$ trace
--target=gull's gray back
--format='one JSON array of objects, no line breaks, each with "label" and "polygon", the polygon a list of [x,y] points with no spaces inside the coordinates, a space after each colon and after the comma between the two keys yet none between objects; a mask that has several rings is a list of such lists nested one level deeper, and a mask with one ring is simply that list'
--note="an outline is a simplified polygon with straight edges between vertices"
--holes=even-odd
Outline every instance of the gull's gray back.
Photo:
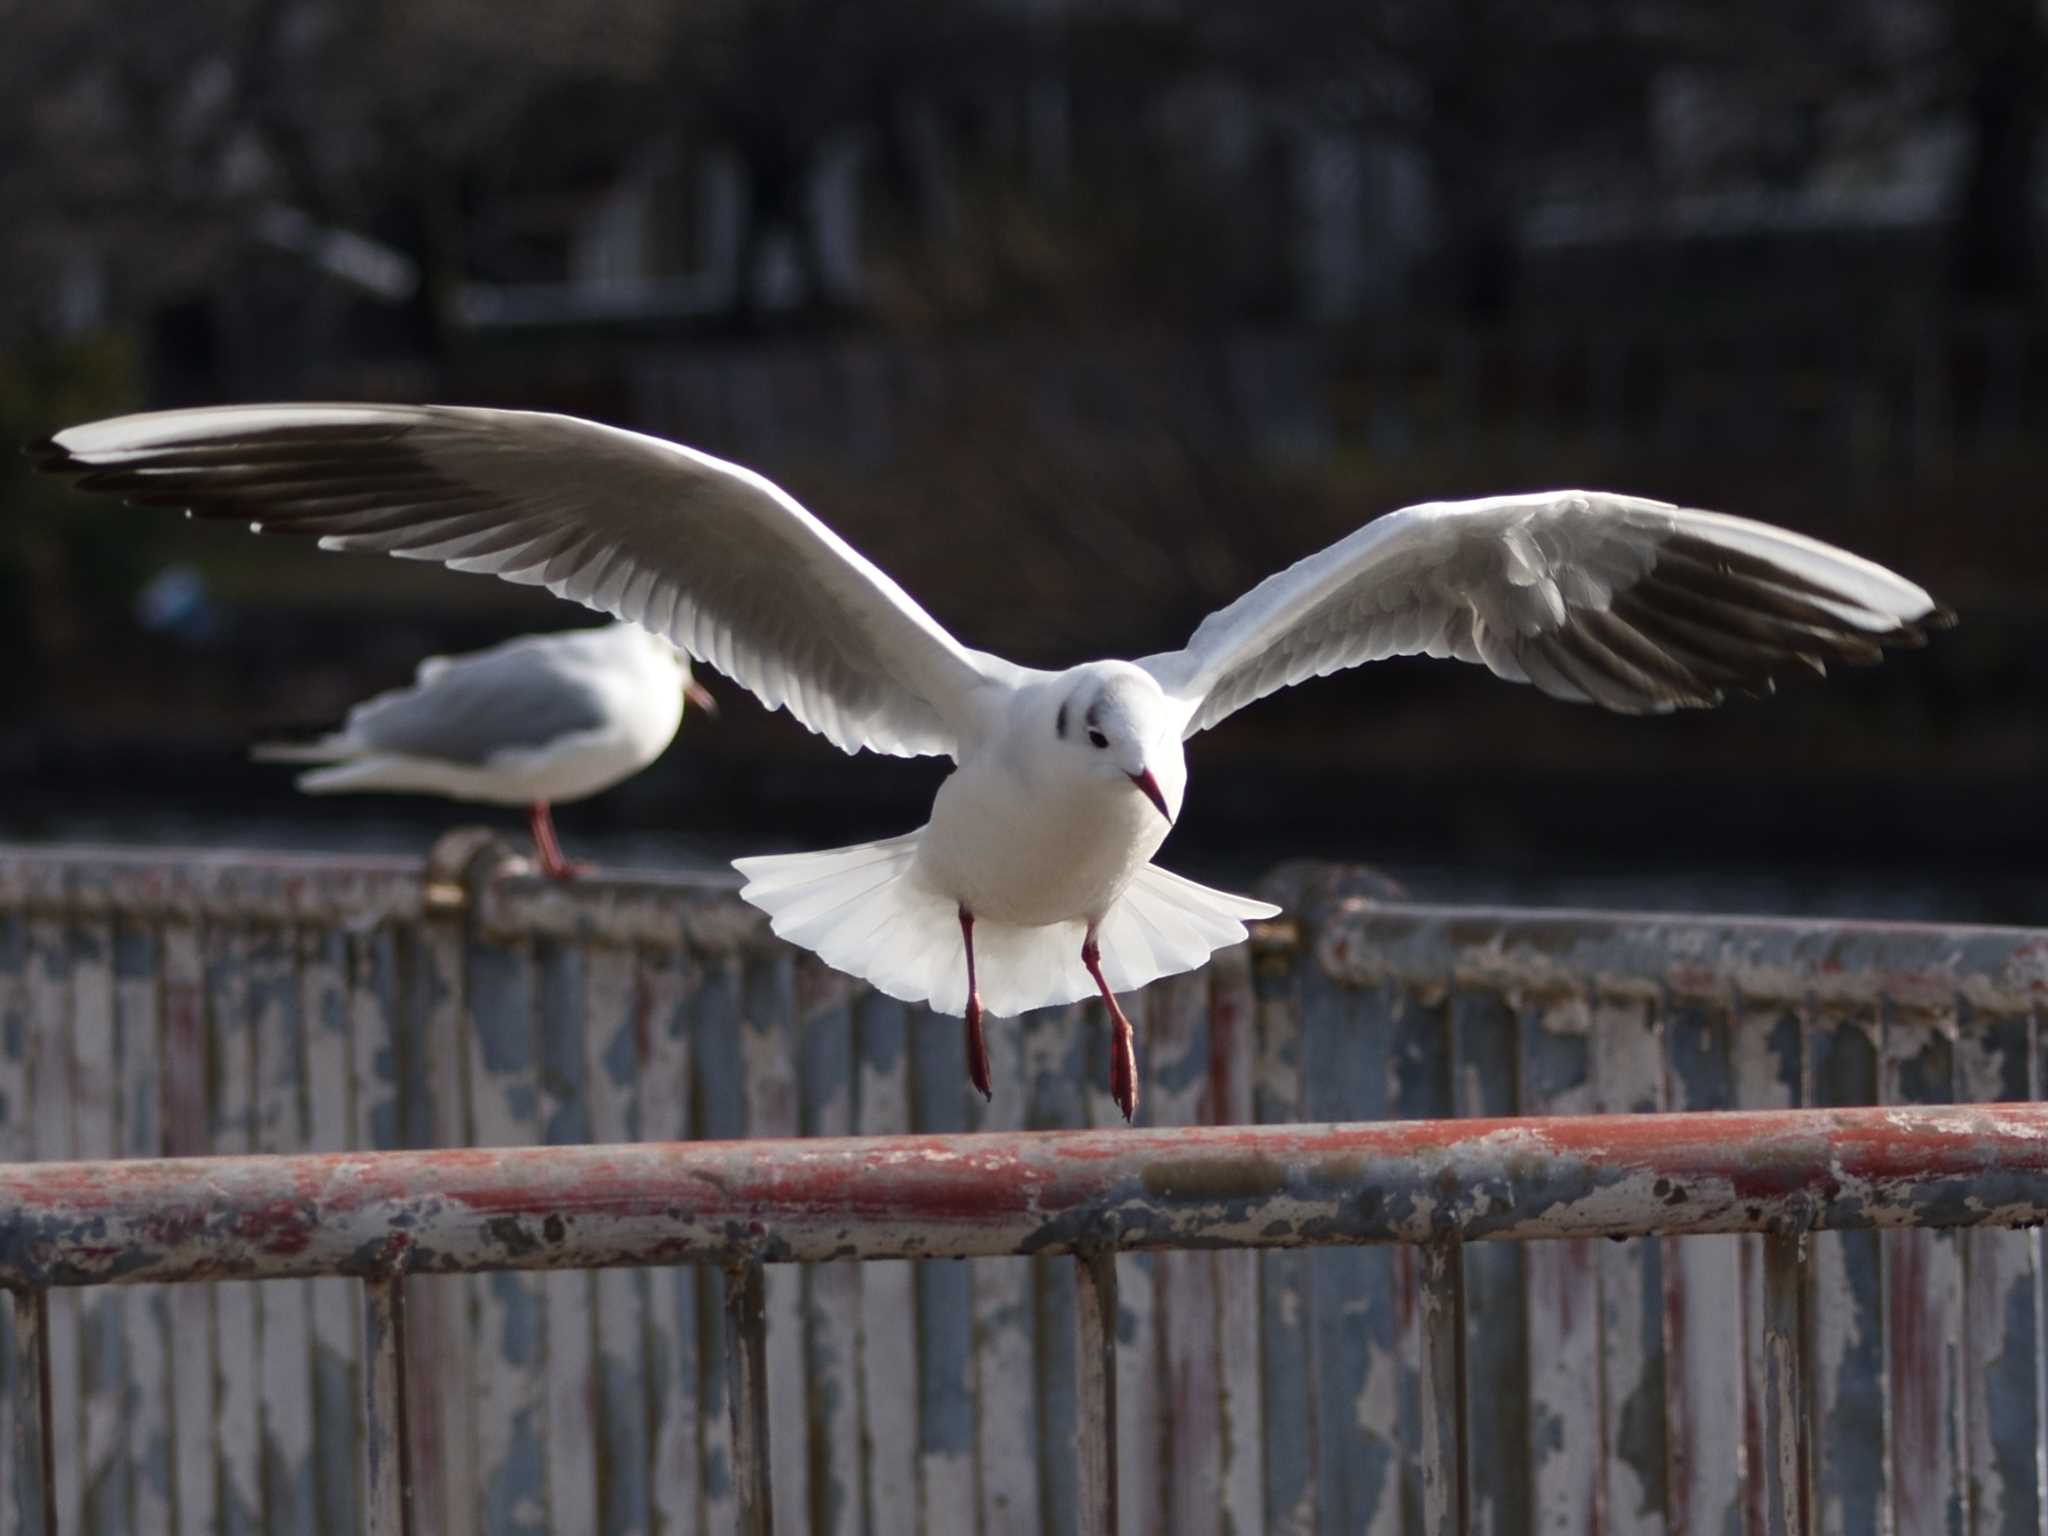
[{"label": "gull's gray back", "polygon": [[538,748],[569,735],[601,729],[613,723],[612,704],[602,683],[605,672],[630,667],[610,628],[520,639],[480,653],[428,662],[415,685],[370,699],[350,713],[347,735],[366,749],[480,767],[502,753]]}]

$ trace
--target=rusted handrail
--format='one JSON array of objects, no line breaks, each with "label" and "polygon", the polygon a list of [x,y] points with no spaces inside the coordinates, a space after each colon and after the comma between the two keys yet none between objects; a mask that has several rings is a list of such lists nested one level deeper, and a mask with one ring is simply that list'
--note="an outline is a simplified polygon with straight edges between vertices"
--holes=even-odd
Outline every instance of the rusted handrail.
[{"label": "rusted handrail", "polygon": [[0,1285],[21,1289],[116,1283],[676,1264],[980,1257],[1205,1246],[1288,1247],[1327,1244],[2040,1224],[2048,1215],[2048,1104],[1173,1129],[615,1145],[0,1166]]}]

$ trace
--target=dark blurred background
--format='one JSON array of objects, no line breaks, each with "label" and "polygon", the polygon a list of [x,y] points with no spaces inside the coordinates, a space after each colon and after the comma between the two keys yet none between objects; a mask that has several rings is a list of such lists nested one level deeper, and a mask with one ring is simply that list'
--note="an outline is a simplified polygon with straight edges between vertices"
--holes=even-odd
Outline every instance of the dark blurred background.
[{"label": "dark blurred background", "polygon": [[[1374,860],[1426,895],[1818,909],[2041,921],[2048,651],[2039,435],[2048,407],[2042,216],[2048,192],[2048,15],[2032,0],[1132,0],[717,0],[624,6],[596,0],[0,0],[0,439],[139,407],[279,398],[438,400],[564,410],[673,437],[767,472],[878,561],[969,643],[1041,665],[1176,646],[1205,611],[1376,513],[1416,500],[1582,484],[1740,512],[1836,540],[1922,581],[1964,616],[1928,649],[1769,700],[1661,721],[1609,718],[1448,663],[1388,662],[1267,700],[1194,744],[1189,805],[1166,862],[1240,880],[1296,854]],[[323,726],[426,655],[588,617],[532,590],[93,504],[0,462],[0,837],[416,849],[464,813],[428,800],[298,798],[286,772],[245,761],[251,739]],[[850,841],[916,824],[941,768],[846,757],[712,677],[726,707],[638,780],[560,816],[571,850],[644,865]]]}]

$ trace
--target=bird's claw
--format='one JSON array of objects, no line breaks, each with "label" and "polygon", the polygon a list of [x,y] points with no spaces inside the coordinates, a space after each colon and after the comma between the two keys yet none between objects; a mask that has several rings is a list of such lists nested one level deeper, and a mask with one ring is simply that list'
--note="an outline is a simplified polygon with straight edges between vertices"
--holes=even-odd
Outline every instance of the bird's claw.
[{"label": "bird's claw", "polygon": [[1138,1095],[1133,1033],[1129,1023],[1118,1009],[1113,1030],[1111,1050],[1111,1094],[1128,1124],[1134,1119]]}]

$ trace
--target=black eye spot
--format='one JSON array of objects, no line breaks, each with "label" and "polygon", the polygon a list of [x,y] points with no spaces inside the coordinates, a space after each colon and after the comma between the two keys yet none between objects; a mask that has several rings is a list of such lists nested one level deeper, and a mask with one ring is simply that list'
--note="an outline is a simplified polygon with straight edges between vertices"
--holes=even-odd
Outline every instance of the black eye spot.
[{"label": "black eye spot", "polygon": [[1068,733],[1068,705],[1066,701],[1062,701],[1057,711],[1055,724],[1056,734],[1060,739],[1064,740]]},{"label": "black eye spot", "polygon": [[1105,735],[1100,730],[1090,730],[1088,734],[1090,742],[1098,749],[1106,749],[1108,741]]}]

